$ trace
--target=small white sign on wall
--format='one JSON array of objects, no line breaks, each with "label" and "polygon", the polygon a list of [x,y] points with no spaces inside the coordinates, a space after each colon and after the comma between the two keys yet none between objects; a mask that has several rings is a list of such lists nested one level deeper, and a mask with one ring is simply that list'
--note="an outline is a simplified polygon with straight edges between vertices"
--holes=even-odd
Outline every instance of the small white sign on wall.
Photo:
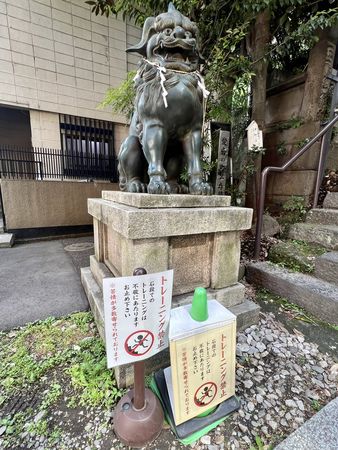
[{"label": "small white sign on wall", "polygon": [[107,363],[109,369],[123,364],[137,362],[148,358],[168,347],[168,330],[171,306],[173,281],[173,270],[163,272],[136,276],[113,278],[104,278],[103,285]]},{"label": "small white sign on wall", "polygon": [[262,130],[260,130],[256,121],[252,121],[246,130],[247,130],[248,147],[249,151],[257,151],[261,148],[263,147],[263,135]]}]

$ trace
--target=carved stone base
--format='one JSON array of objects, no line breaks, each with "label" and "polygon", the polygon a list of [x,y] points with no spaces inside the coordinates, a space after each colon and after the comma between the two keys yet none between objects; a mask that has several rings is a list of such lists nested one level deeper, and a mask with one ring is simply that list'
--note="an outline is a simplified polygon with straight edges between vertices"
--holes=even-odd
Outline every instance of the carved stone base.
[{"label": "carved stone base", "polygon": [[[230,207],[230,198],[224,196],[158,195],[124,193],[109,191],[104,191],[101,199],[88,199],[89,212],[94,218],[94,231],[95,253],[90,260],[90,267],[82,269],[81,278],[101,336],[104,340],[104,313],[102,291],[102,281],[104,277],[121,276],[131,276],[135,267],[144,267],[148,273],[174,269],[173,307],[191,302],[194,289],[199,286],[207,288],[209,298],[215,298],[235,313],[237,307],[238,327],[245,328],[258,320],[259,308],[251,302],[244,301],[244,286],[238,283],[238,278],[240,255],[240,232],[251,227],[252,209]],[[120,366],[115,371],[119,388],[133,384],[133,372],[131,366]],[[169,356],[167,352],[162,352],[146,362],[146,371],[151,372],[169,364]]]}]

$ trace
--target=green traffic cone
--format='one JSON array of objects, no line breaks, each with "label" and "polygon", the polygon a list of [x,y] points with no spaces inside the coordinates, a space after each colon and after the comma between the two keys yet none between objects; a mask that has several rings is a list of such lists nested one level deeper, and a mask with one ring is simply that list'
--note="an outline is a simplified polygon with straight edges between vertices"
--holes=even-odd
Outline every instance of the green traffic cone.
[{"label": "green traffic cone", "polygon": [[[202,322],[208,319],[208,311],[207,296],[207,292],[205,288],[199,287],[195,289],[192,304],[190,311],[190,315],[193,319],[197,321]],[[197,416],[198,417],[204,417],[208,415],[216,410],[217,406],[209,409]]]},{"label": "green traffic cone", "polygon": [[204,321],[208,319],[207,292],[205,288],[199,287],[195,289],[192,304],[190,311],[190,315],[193,320],[201,322]]}]

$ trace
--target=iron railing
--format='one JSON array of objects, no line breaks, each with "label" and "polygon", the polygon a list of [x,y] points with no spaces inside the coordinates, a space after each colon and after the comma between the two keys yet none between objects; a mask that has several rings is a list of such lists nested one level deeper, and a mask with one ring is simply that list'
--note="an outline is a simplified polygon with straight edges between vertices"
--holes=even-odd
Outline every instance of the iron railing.
[{"label": "iron railing", "polygon": [[261,174],[260,185],[260,191],[257,215],[256,234],[255,238],[254,259],[257,260],[259,259],[261,244],[261,238],[265,197],[266,192],[267,178],[270,172],[284,172],[289,167],[321,138],[321,144],[318,170],[315,189],[313,206],[316,207],[317,205],[319,191],[322,179],[324,165],[325,163],[325,137],[332,129],[335,124],[338,120],[338,110],[335,110],[336,115],[326,125],[323,129],[319,132],[305,145],[288,161],[283,166],[279,167],[269,166],[264,168]]},{"label": "iron railing", "polygon": [[74,179],[83,179],[88,180],[98,179],[109,180],[114,182],[118,182],[117,164],[116,157],[108,153],[104,147],[102,153],[98,142],[90,151],[84,151],[80,147],[75,147],[67,150],[32,147],[33,148],[15,148],[0,145],[0,178],[29,179],[42,180],[51,179],[55,180]]}]

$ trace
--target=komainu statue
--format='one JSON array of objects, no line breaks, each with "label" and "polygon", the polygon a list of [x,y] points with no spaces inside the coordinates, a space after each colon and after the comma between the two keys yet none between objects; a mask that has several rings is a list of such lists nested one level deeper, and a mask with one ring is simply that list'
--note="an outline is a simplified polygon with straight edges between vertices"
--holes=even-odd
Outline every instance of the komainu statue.
[{"label": "komainu statue", "polygon": [[[145,20],[141,41],[126,51],[139,53],[142,57],[135,80],[137,90],[134,111],[131,122],[129,135],[122,143],[118,159],[119,163],[120,189],[129,192],[147,192],[151,194],[185,193],[196,194],[212,194],[212,187],[203,180],[200,160],[202,144],[201,138],[204,107],[204,103],[208,93],[198,69],[201,58],[199,54],[196,25],[169,4],[168,12],[160,14],[156,17],[149,17]],[[186,166],[189,179],[189,187],[179,184],[180,175]],[[150,179],[147,184],[147,173]]]}]

